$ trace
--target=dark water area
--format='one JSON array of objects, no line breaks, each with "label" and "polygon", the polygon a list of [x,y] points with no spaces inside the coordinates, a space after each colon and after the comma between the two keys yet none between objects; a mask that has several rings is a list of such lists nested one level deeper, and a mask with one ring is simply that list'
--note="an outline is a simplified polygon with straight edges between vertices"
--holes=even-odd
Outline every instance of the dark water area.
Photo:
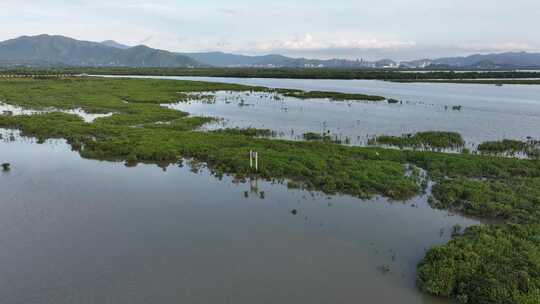
[{"label": "dark water area", "polygon": [[131,169],[119,163],[83,159],[62,140],[49,141],[39,144],[14,132],[0,129],[0,162],[11,162],[11,170],[0,174],[0,303],[303,303],[449,303],[444,300],[422,295],[415,287],[415,268],[429,247],[448,242],[454,225],[477,225],[478,221],[432,209],[427,203],[427,194],[405,202],[393,202],[379,197],[368,200],[289,189],[284,185],[265,181],[235,182],[231,177],[215,178],[203,167],[196,174],[187,161],[184,167],[170,165],[164,170],[155,165],[141,165]]}]

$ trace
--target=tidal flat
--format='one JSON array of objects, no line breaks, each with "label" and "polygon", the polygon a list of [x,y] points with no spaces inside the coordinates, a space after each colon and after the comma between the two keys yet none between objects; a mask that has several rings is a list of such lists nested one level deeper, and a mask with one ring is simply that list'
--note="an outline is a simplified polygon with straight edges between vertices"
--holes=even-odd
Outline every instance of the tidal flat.
[{"label": "tidal flat", "polygon": [[[58,112],[27,115],[0,115],[2,134],[0,162],[12,164],[9,172],[1,173],[4,213],[14,223],[6,226],[4,242],[12,242],[14,250],[2,253],[7,262],[25,256],[28,268],[6,269],[5,283],[9,295],[29,294],[35,302],[62,302],[75,296],[89,303],[92,292],[115,293],[120,302],[153,297],[159,290],[164,297],[204,302],[208,288],[218,288],[221,295],[234,300],[235,291],[242,290],[245,296],[238,303],[264,298],[273,303],[292,299],[297,303],[312,303],[313,299],[374,301],[382,303],[396,303],[392,295],[406,295],[408,303],[439,303],[442,299],[427,297],[415,291],[415,285],[426,294],[456,299],[464,303],[536,303],[540,286],[538,225],[540,218],[540,161],[480,155],[348,146],[327,142],[313,142],[260,138],[256,132],[194,132],[210,119],[162,106],[186,101],[193,92],[229,91],[276,92],[260,86],[149,79],[77,78],[58,80],[0,80],[0,102],[33,110],[48,108],[115,114],[88,122],[74,114]],[[92,247],[94,266],[100,265],[99,272],[74,266],[83,258],[76,253],[87,244],[99,244],[103,238],[125,244],[105,256],[101,248]],[[341,211],[332,234],[322,232],[328,211],[337,206]],[[251,180],[261,184],[239,190],[228,200],[227,188]],[[250,167],[249,152],[254,150],[261,156],[259,171]],[[48,244],[50,251],[37,260],[37,244]],[[25,285],[15,278],[34,273],[36,280]],[[249,267],[261,266],[263,261],[272,261],[272,268],[248,271]],[[192,196],[191,212],[176,203]],[[253,210],[255,202],[269,202],[270,210]],[[358,287],[376,285],[375,294],[360,293]],[[384,252],[390,260],[372,260],[366,256]],[[161,257],[151,263],[143,258],[159,251]],[[187,175],[182,180],[162,180],[171,174]],[[41,264],[49,254],[58,258],[57,263]],[[314,202],[297,200],[311,193],[318,197]],[[156,163],[168,171],[154,170],[143,163]],[[47,276],[55,276],[54,284],[41,286]],[[405,256],[400,270],[391,264]],[[252,205],[229,203],[248,198]],[[142,267],[140,272],[126,271],[134,265]],[[379,211],[352,210],[372,206]],[[163,281],[177,287],[163,290]],[[282,219],[299,221],[290,227]],[[299,103],[318,102],[310,99],[298,99]],[[76,185],[88,185],[73,194]],[[284,196],[272,202],[274,192]],[[384,212],[384,220],[371,221]],[[279,286],[268,294],[268,285]],[[76,231],[86,236],[77,241]],[[190,170],[176,168],[187,163]],[[164,216],[177,215],[177,222]],[[50,140],[65,140],[54,146]],[[59,232],[69,223],[69,232]],[[232,249],[245,248],[242,255]],[[219,286],[227,278],[238,278]],[[481,226],[461,231],[472,224]],[[179,251],[188,253],[179,260]],[[285,286],[301,286],[294,291]]]}]

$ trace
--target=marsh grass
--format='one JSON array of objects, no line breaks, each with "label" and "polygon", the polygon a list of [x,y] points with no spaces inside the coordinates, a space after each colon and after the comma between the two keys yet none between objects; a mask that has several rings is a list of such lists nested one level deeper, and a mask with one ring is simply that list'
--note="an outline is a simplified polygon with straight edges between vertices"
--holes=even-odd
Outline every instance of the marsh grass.
[{"label": "marsh grass", "polygon": [[501,141],[492,141],[483,143],[478,146],[478,150],[482,153],[486,154],[503,155],[508,155],[513,156],[517,154],[523,154],[531,158],[540,158],[540,141],[534,140],[523,141],[515,140],[508,140],[506,139]]},{"label": "marsh grass", "polygon": [[434,82],[434,80],[449,80],[453,82],[459,82],[465,80],[469,80],[477,83],[486,81],[481,79],[491,79],[486,82],[490,84],[498,79],[507,84],[513,77],[515,81],[524,81],[516,78],[540,78],[540,73],[532,71],[475,71],[459,72],[440,70],[442,71],[424,71],[417,73],[403,73],[402,71],[380,70],[323,68],[319,69],[303,68],[276,68],[272,69],[262,68],[135,68],[119,67],[109,68],[102,67],[98,68],[77,68],[51,69],[42,71],[33,69],[24,68],[0,71],[0,75],[31,75],[35,74],[56,76],[60,74],[80,74],[84,73],[96,75],[117,75],[172,76],[235,77],[246,78],[285,78],[308,79],[368,79],[415,82],[420,81]]},{"label": "marsh grass", "polygon": [[[457,210],[465,214],[497,219],[500,225],[470,228],[446,245],[432,248],[419,266],[418,286],[427,293],[455,298],[466,303],[537,303],[540,286],[540,227],[540,161],[465,154],[454,154],[369,147],[348,147],[323,141],[295,142],[255,137],[263,131],[226,130],[218,132],[196,132],[192,130],[209,120],[202,118],[188,117],[187,113],[164,108],[159,104],[178,101],[190,91],[203,92],[222,90],[255,90],[244,86],[177,81],[91,78],[93,79],[0,80],[0,99],[11,104],[34,108],[55,107],[62,109],[80,108],[90,112],[115,112],[113,116],[98,119],[92,123],[85,123],[79,116],[63,113],[15,116],[0,115],[0,128],[20,129],[23,136],[32,136],[42,140],[64,138],[84,158],[125,161],[127,165],[139,162],[153,162],[166,169],[169,164],[181,164],[184,158],[190,159],[192,170],[197,171],[204,165],[218,177],[228,173],[240,181],[250,177],[286,181],[289,188],[300,188],[328,193],[342,193],[364,198],[380,195],[397,200],[405,200],[421,193],[420,172],[413,170],[409,175],[410,164],[423,169],[435,183],[429,203],[440,208]],[[457,133],[427,132],[403,137],[383,137],[382,142],[406,146],[444,148],[463,146],[463,141]],[[254,173],[249,167],[249,151],[258,151],[261,160],[259,173]]]},{"label": "marsh grass", "polygon": [[308,92],[292,90],[282,91],[283,95],[288,97],[292,97],[302,99],[328,99],[334,101],[383,101],[387,99],[381,96],[360,94],[352,94],[332,92],[318,91],[310,91]]},{"label": "marsh grass", "polygon": [[393,136],[383,135],[372,138],[368,140],[368,145],[382,145],[393,146],[401,148],[430,149],[457,149],[461,148],[466,144],[459,133],[452,132],[430,131],[426,132],[421,132],[414,134],[407,134],[400,136]]}]

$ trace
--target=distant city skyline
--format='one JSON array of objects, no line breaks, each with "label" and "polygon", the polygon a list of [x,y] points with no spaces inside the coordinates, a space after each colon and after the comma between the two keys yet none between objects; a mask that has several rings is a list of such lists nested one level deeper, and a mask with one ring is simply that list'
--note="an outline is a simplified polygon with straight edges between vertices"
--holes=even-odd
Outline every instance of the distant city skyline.
[{"label": "distant city skyline", "polygon": [[277,53],[289,56],[324,59],[339,58],[373,60],[387,58],[406,60],[496,52],[519,51],[540,52],[540,40],[535,30],[540,26],[540,3],[536,0],[524,0],[506,1],[499,0],[453,1],[407,0],[354,1],[338,0],[316,4],[312,1],[303,0],[289,1],[261,1],[233,0],[229,1],[201,0],[196,2],[164,0],[155,1],[129,0],[106,1],[74,0],[70,1],[50,0],[27,0],[23,1],[1,0],[0,5],[0,16],[3,25],[0,29],[0,41],[24,35],[50,34],[67,36],[82,40],[99,41],[112,39],[120,43],[131,45],[143,44],[156,48],[179,52],[221,51],[249,55],[256,55]]}]

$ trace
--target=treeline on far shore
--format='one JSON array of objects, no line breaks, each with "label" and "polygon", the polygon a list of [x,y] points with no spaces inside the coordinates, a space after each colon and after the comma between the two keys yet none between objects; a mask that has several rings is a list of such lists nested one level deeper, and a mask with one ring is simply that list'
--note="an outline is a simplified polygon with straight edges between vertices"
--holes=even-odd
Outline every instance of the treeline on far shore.
[{"label": "treeline on far shore", "polygon": [[423,71],[387,70],[349,69],[312,68],[308,69],[292,68],[138,68],[116,67],[91,67],[69,68],[33,69],[28,68],[8,69],[0,69],[0,75],[75,75],[85,74],[94,75],[114,75],[183,76],[222,77],[257,78],[285,78],[308,79],[355,79],[378,80],[455,80],[498,79],[540,78],[540,72],[534,71]]}]

